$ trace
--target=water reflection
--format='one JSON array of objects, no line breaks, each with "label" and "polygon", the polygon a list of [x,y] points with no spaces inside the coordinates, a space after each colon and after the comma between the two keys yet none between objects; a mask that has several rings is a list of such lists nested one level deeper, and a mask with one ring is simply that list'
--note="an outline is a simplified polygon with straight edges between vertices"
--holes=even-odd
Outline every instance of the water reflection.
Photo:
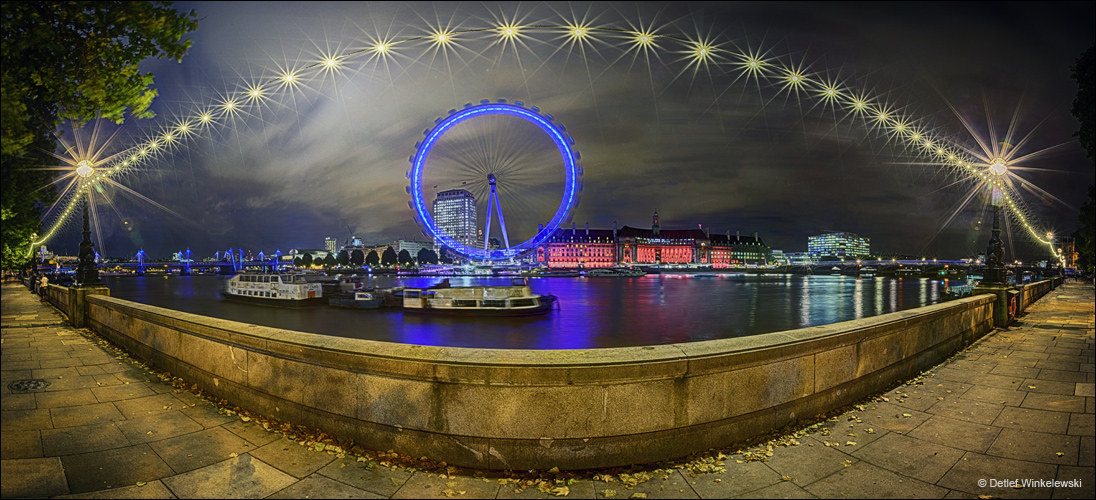
[{"label": "water reflection", "polygon": [[[542,278],[530,280],[534,292],[558,295],[561,308],[545,316],[520,318],[475,318],[422,316],[394,310],[351,310],[321,307],[306,309],[281,309],[226,302],[217,295],[224,279],[211,276],[104,277],[113,297],[229,320],[328,335],[423,345],[531,349],[578,349],[663,344],[753,335],[850,320],[916,307],[939,300],[944,283],[933,280],[901,280],[836,276],[757,276],[735,275],[701,278],[678,275],[651,275],[641,278]],[[400,279],[384,276],[364,279],[366,287],[425,286],[436,283],[439,279],[422,277]],[[508,279],[478,279],[458,277],[450,279],[453,286],[508,283]]]}]

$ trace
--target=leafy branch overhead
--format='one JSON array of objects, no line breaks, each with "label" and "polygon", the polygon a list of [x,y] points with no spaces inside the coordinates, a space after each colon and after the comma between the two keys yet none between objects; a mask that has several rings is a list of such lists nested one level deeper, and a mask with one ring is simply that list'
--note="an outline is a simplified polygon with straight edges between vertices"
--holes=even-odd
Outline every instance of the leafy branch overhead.
[{"label": "leafy branch overhead", "polygon": [[3,2],[3,154],[14,154],[31,142],[33,133],[43,120],[50,129],[62,120],[70,119],[81,124],[99,116],[121,124],[127,115],[142,118],[154,116],[149,108],[157,93],[153,86],[153,73],[139,71],[138,63],[150,57],[180,60],[192,43],[183,36],[197,28],[197,13],[183,14],[170,7],[171,2]]}]

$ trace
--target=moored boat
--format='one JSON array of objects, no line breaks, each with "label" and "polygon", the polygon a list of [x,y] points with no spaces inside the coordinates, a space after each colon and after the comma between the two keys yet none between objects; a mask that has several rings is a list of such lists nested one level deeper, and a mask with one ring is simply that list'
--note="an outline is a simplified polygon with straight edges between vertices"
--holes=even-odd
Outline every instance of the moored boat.
[{"label": "moored boat", "polygon": [[586,271],[584,274],[586,277],[641,277],[646,275],[646,272],[642,270],[633,268],[597,268]]},{"label": "moored boat", "polygon": [[308,281],[302,276],[270,273],[244,273],[234,276],[226,282],[221,294],[227,300],[244,303],[280,307],[303,307],[326,304],[327,300],[323,295],[322,284]]},{"label": "moored boat", "polygon": [[509,286],[489,286],[449,287],[447,279],[441,286],[428,288],[408,288],[403,290],[403,308],[404,312],[467,316],[516,316],[539,315],[548,313],[556,302],[556,296],[533,294],[525,278],[514,278]]},{"label": "moored boat", "polygon": [[383,296],[372,291],[357,291],[352,294],[342,294],[329,298],[328,302],[329,306],[361,309],[377,309],[383,304],[384,300]]},{"label": "moored boat", "polygon": [[537,268],[521,272],[521,277],[579,277],[580,275],[579,271],[567,270],[552,270],[540,268]]}]

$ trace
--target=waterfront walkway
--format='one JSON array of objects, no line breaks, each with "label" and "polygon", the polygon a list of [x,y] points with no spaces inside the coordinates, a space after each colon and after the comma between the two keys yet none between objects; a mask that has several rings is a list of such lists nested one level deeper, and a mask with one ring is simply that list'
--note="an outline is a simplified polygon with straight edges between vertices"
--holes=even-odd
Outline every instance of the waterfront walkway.
[{"label": "waterfront walkway", "polygon": [[[640,468],[585,472],[577,475],[548,471],[537,480],[464,470],[423,471],[389,464],[383,455],[360,459],[297,443],[176,387],[101,342],[94,334],[66,326],[60,313],[19,284],[4,283],[1,298],[2,393],[2,497],[171,498],[309,498],[542,498],[565,495],[570,498],[914,497],[1091,498],[1096,497],[1094,378],[1094,287],[1087,284],[1065,284],[1038,301],[1014,327],[995,330],[963,352],[920,377],[822,422],[732,455],[733,449],[714,452],[714,460],[686,460]],[[1007,480],[1077,481],[1056,487],[1003,483]],[[44,388],[26,384],[41,380]]]}]

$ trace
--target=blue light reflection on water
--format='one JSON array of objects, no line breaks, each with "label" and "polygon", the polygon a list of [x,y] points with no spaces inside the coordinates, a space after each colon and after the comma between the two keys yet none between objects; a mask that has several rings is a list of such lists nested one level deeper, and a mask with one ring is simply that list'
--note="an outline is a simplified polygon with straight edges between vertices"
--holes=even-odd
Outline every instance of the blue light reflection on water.
[{"label": "blue light reflection on water", "polygon": [[[113,297],[212,317],[319,334],[423,345],[527,349],[573,349],[652,345],[746,336],[839,322],[913,308],[939,301],[945,285],[942,281],[923,279],[861,279],[843,276],[795,276],[791,275],[695,277],[684,275],[651,275],[639,278],[542,278],[529,280],[534,292],[559,296],[560,308],[544,316],[516,318],[462,318],[418,315],[397,310],[348,310],[325,307],[287,309],[228,303],[217,295],[225,278],[209,276],[104,277]],[[424,287],[440,281],[429,277],[397,278],[383,276],[365,279],[366,286],[384,287],[399,286]],[[450,278],[453,286],[509,283],[508,278]]]}]

